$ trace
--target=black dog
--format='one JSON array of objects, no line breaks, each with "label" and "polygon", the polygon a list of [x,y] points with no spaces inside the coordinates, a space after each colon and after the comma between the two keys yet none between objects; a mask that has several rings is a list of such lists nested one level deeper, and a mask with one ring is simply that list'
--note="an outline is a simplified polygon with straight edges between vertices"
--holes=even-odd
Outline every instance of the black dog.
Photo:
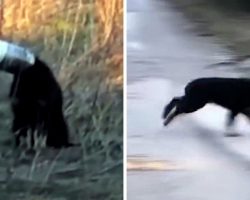
[{"label": "black dog", "polygon": [[[12,100],[12,109],[14,116],[12,130],[16,135],[16,145],[18,146],[20,142],[20,137],[27,135],[28,130],[32,131],[32,136],[34,136],[34,131],[40,132],[47,136],[47,140],[46,142],[47,146],[58,148],[71,146],[68,136],[68,129],[64,118],[62,109],[63,103],[63,99],[62,92],[59,85],[54,77],[52,72],[46,64],[36,57],[34,65],[29,67],[14,75],[14,79],[9,96]],[[34,143],[34,139],[32,139],[32,144]]]},{"label": "black dog", "polygon": [[250,112],[250,79],[238,78],[199,78],[187,84],[185,88],[185,95],[180,97],[176,97],[171,100],[170,103],[165,106],[163,114],[164,124],[165,126],[169,124],[175,117],[181,114],[194,112],[200,109],[208,103],[213,103],[228,109],[230,112],[228,117],[227,126],[230,127],[233,123],[234,119],[237,115],[237,114],[241,113],[249,117]]},{"label": "black dog", "polygon": [[47,138],[46,142],[47,146],[57,148],[72,146],[73,144],[69,143],[68,128],[64,118],[62,107],[63,105],[63,97],[61,89],[49,67],[41,60],[26,49],[4,41],[0,41],[0,60],[0,70],[1,70],[14,74],[14,79],[12,83],[9,96],[12,101],[12,109],[14,116],[12,126],[12,130],[15,135],[15,140],[16,146],[20,146],[20,137],[26,136],[28,131],[31,131],[31,139],[32,137],[31,145],[34,145],[34,132],[36,131],[41,134],[44,134]]}]

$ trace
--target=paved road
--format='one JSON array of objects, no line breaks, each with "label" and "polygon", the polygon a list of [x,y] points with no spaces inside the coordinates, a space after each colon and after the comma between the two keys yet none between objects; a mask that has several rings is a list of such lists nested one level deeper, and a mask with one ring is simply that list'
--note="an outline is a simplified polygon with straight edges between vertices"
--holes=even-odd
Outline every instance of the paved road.
[{"label": "paved road", "polygon": [[[163,106],[171,97],[183,93],[183,86],[191,79],[203,76],[223,76],[232,77],[239,76],[235,72],[223,69],[205,69],[207,65],[222,61],[229,57],[229,52],[221,47],[215,38],[198,37],[194,32],[194,25],[189,22],[166,1],[158,0],[128,0],[127,28],[128,42],[127,47],[128,53],[128,200],[160,200],[164,199],[171,200],[250,200],[250,194],[249,186],[250,182],[249,165],[223,148],[216,139],[223,138],[225,110],[214,106],[208,106],[194,114],[181,117],[172,123],[168,128],[164,128],[160,118]],[[237,131],[244,130],[250,126],[242,116],[237,125]],[[236,139],[240,145],[246,136],[238,138],[227,138],[228,142],[234,143]]]}]

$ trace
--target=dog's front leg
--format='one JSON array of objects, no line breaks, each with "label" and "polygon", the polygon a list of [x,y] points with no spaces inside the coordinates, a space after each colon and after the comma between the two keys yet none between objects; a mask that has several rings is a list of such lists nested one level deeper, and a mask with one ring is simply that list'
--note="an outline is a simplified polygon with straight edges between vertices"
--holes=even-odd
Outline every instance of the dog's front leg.
[{"label": "dog's front leg", "polygon": [[177,107],[174,107],[168,116],[166,116],[166,118],[164,120],[164,126],[167,126],[176,116],[180,114],[177,110]]},{"label": "dog's front leg", "polygon": [[182,97],[176,97],[174,98],[165,106],[163,111],[162,118],[165,119],[170,112],[171,112],[174,107],[176,107],[176,106],[180,101]]},{"label": "dog's front leg", "polygon": [[177,107],[182,98],[183,97],[177,97],[173,98],[164,108],[164,112],[163,110],[162,118],[164,119],[164,126],[166,126],[179,114],[176,109],[177,109]]}]

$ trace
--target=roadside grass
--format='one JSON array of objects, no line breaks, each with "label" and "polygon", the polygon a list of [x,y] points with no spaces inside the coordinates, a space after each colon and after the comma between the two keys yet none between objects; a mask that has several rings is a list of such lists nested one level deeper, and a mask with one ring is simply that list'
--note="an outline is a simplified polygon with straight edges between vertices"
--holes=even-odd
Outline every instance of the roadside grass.
[{"label": "roadside grass", "polygon": [[228,4],[217,1],[217,2],[206,0],[191,0],[185,3],[180,0],[170,0],[174,5],[181,9],[188,18],[192,21],[197,22],[197,26],[200,31],[205,34],[214,35],[221,40],[221,44],[230,49],[237,55],[250,55],[250,26],[249,21],[250,17],[250,13],[243,10],[239,7],[235,7]]},{"label": "roadside grass", "polygon": [[74,147],[69,149],[55,150],[48,149],[38,146],[34,152],[24,149],[14,150],[12,136],[10,132],[11,115],[7,93],[11,78],[2,72],[0,78],[4,84],[0,86],[4,88],[0,93],[0,113],[1,123],[0,130],[1,134],[0,141],[0,195],[6,199],[26,199],[30,200],[65,199],[122,199],[123,169],[122,157],[123,147],[123,90],[122,86],[123,78],[122,26],[123,4],[121,0],[76,0],[70,1],[49,0],[37,1],[25,0],[19,5],[20,1],[8,0],[2,9],[4,20],[1,31],[4,38],[17,42],[31,48],[49,64],[59,81],[64,91],[64,111],[70,130],[72,142],[80,143],[80,147]]}]

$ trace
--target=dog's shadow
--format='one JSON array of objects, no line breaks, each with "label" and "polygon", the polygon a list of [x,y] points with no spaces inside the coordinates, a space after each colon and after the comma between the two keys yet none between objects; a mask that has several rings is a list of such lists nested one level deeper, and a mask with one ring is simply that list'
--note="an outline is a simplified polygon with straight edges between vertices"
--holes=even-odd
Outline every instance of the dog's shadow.
[{"label": "dog's shadow", "polygon": [[224,133],[224,137],[228,138],[231,137],[242,137],[243,135],[243,134],[233,131],[228,131]]}]

